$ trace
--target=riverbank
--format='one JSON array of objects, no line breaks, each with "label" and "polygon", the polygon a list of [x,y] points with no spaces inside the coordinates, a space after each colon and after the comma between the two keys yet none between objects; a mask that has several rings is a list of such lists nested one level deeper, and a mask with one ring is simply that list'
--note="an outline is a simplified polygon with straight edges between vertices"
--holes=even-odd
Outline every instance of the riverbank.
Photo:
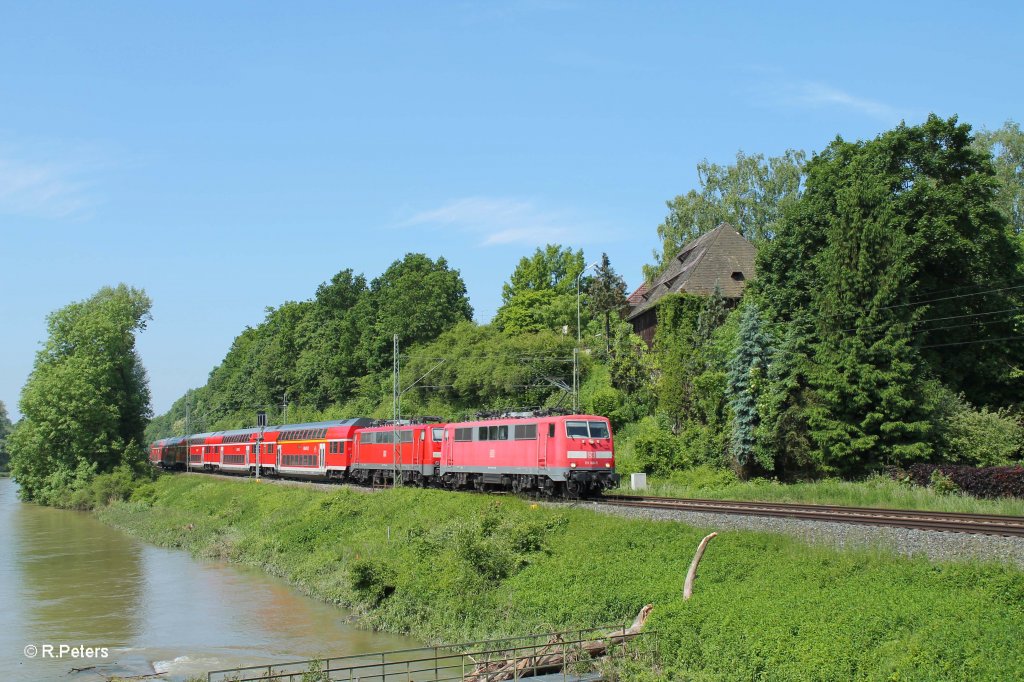
[{"label": "riverbank", "polygon": [[841,552],[809,546],[786,536],[728,530],[713,541],[703,561],[692,601],[680,601],[681,580],[698,541],[707,532],[678,523],[617,518],[578,509],[537,506],[514,498],[407,489],[369,495],[343,488],[328,491],[190,476],[165,476],[138,489],[130,502],[117,502],[96,512],[101,520],[152,542],[254,566],[284,578],[311,596],[352,608],[367,626],[445,642],[630,620],[646,602],[656,605],[648,626],[658,630],[664,667],[685,679],[1024,679],[1024,655],[1017,646],[1024,631],[1024,572],[1005,564],[935,563],[867,550]]}]

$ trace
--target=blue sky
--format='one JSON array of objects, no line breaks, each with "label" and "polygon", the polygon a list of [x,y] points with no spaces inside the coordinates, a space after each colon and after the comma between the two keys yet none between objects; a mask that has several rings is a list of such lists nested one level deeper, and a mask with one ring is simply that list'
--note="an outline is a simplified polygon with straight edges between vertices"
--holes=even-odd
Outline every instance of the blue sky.
[{"label": "blue sky", "polygon": [[819,150],[838,134],[853,139],[873,136],[903,120],[920,122],[932,111],[988,128],[1022,118],[1021,3],[988,3],[975,8],[938,2],[900,3],[627,3],[522,0],[484,3],[0,2],[0,397],[13,413],[51,311],[118,281],[145,288],[154,301],[153,320],[138,342],[159,414],[188,388],[201,385],[243,327],[260,323],[266,306],[310,297],[318,284],[346,267],[373,278],[408,251],[444,256],[463,273],[478,320],[489,321],[498,306],[501,286],[520,258],[547,241],[584,249],[589,262],[605,251],[632,288],[639,283],[669,198],[695,187],[698,161],[729,162],[738,150],[777,154],[788,148]]}]

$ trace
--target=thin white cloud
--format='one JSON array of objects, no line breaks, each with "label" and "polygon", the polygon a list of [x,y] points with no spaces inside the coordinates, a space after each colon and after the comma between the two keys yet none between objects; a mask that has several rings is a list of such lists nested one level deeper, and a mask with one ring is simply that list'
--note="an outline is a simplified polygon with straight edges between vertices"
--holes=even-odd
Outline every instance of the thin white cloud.
[{"label": "thin white cloud", "polygon": [[502,198],[470,197],[451,201],[437,208],[420,212],[403,222],[402,227],[427,226],[453,229],[476,237],[480,246],[523,244],[533,246],[556,242],[569,242],[578,243],[591,240],[598,231],[583,225],[564,212],[541,210],[533,202]]},{"label": "thin white cloud", "polygon": [[54,219],[70,217],[80,214],[93,204],[86,191],[86,184],[79,179],[80,172],[70,165],[51,162],[28,161],[7,156],[0,149],[0,214],[16,215]]},{"label": "thin white cloud", "polygon": [[819,109],[829,107],[842,108],[850,110],[885,121],[895,121],[901,118],[906,118],[905,112],[901,112],[898,108],[880,101],[856,95],[823,83],[810,81],[766,84],[758,88],[758,94],[779,105],[790,107]]}]

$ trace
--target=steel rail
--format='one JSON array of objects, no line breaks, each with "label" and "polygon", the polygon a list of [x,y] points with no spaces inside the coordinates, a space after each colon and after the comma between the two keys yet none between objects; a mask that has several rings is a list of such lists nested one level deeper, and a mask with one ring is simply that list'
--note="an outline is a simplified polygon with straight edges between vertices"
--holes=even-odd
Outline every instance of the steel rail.
[{"label": "steel rail", "polygon": [[897,527],[915,529],[1019,537],[1024,537],[1024,517],[953,513],[926,511],[820,505],[667,498],[618,495],[607,495],[596,502],[611,505],[677,511],[776,517],[855,524]]}]

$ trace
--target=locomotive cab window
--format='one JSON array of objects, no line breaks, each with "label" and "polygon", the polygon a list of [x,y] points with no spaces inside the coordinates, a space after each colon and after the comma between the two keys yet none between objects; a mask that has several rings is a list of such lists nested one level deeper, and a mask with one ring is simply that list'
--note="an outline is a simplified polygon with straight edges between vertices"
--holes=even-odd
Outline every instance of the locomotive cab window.
[{"label": "locomotive cab window", "polygon": [[443,427],[436,427],[431,429],[432,441],[435,442],[441,442],[443,438],[444,431]]},{"label": "locomotive cab window", "polygon": [[590,437],[597,439],[608,439],[610,436],[606,423],[599,421],[590,421],[589,423]]},{"label": "locomotive cab window", "polygon": [[569,438],[588,438],[589,436],[587,422],[583,421],[566,421],[566,433]]}]

